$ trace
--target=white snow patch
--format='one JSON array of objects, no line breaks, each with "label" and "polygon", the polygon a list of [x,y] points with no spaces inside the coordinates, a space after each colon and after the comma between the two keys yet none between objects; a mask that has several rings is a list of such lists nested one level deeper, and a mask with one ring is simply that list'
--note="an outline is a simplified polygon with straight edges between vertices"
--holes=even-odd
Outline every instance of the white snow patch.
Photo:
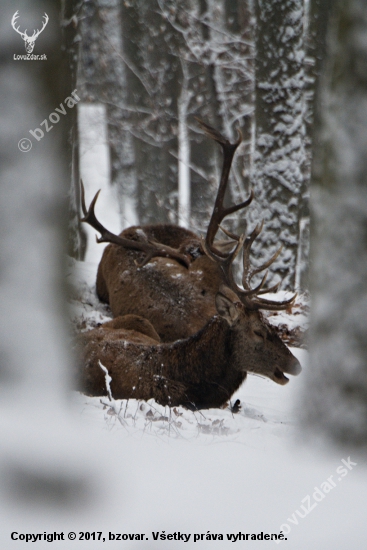
[{"label": "white snow patch", "polygon": [[[74,391],[73,404],[82,422],[109,455],[109,461],[100,465],[109,479],[113,479],[119,490],[111,492],[109,507],[78,524],[70,518],[59,529],[79,531],[103,531],[104,543],[93,542],[93,548],[116,548],[116,541],[108,541],[108,533],[144,533],[149,540],[140,542],[139,548],[161,548],[164,541],[153,542],[152,532],[192,534],[185,548],[212,548],[214,541],[204,540],[194,543],[194,534],[222,533],[225,539],[219,543],[221,548],[231,548],[227,533],[278,533],[282,530],[287,533],[284,545],[290,550],[313,550],[362,548],[364,543],[365,507],[362,503],[367,502],[367,471],[365,458],[354,452],[307,448],[302,445],[302,428],[297,424],[300,402],[299,395],[304,383],[304,372],[297,377],[291,377],[287,386],[280,386],[267,379],[251,375],[231,399],[232,404],[240,398],[242,409],[235,415],[228,409],[212,409],[193,412],[180,407],[163,407],[154,401],[110,400],[106,397],[89,397]],[[23,518],[21,524],[8,514],[6,528],[0,532],[18,531],[29,532],[32,521],[37,532],[49,528],[29,510],[27,527]],[[296,512],[304,513],[302,506],[309,495],[313,505],[313,494],[332,475],[336,486],[302,519]],[[307,322],[301,299],[292,316],[284,312],[278,314],[291,328]],[[336,470],[349,456],[355,465],[340,482]],[[307,351],[298,349],[291,349],[307,372]],[[92,268],[79,269],[79,282],[83,273],[93,285]],[[56,549],[72,548],[70,542],[52,543]],[[275,541],[261,541],[262,548],[275,548]],[[279,292],[272,298],[278,300],[290,298],[290,294]],[[137,548],[137,542],[124,541],[124,549]],[[246,548],[258,548],[259,541],[246,541]],[[73,540],[73,548],[78,548],[83,543]],[[49,543],[41,542],[37,547],[43,549]],[[17,548],[26,548],[25,544],[17,543]],[[51,531],[59,525],[53,521]],[[6,539],[1,547],[8,548]],[[302,323],[297,320],[304,315]]]},{"label": "white snow patch", "polygon": [[[113,233],[118,234],[122,231],[117,197],[114,190],[110,185],[110,167],[107,131],[107,123],[106,106],[102,104],[94,104],[78,103],[78,112],[79,148],[80,176],[84,183],[86,204],[87,208],[97,191],[101,189],[96,206],[96,214],[101,223]],[[87,233],[87,247],[85,260],[95,262],[99,260],[107,243],[97,244],[95,236],[97,232],[85,223],[84,228]],[[106,226],[103,217],[99,217],[101,212],[105,214]]]}]

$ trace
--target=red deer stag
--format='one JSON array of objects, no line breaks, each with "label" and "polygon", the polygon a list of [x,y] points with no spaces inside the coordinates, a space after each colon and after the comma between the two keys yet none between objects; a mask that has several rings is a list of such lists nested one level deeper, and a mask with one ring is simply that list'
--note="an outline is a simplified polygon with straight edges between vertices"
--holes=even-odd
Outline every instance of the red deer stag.
[{"label": "red deer stag", "polygon": [[[256,227],[248,237],[235,235],[222,229],[232,240],[225,243],[213,242],[221,223],[226,216],[247,206],[252,201],[253,193],[246,202],[227,208],[222,207],[232,160],[241,138],[233,145],[214,129],[201,122],[205,132],[222,146],[224,159],[220,184],[208,230],[204,241],[188,230],[171,225],[154,225],[129,228],[117,236],[105,229],[96,218],[94,210],[99,191],[87,211],[82,193],[83,220],[96,229],[102,236],[97,241],[114,243],[105,249],[97,274],[97,292],[100,298],[110,304],[115,319],[79,336],[85,358],[81,386],[90,395],[106,395],[105,377],[99,362],[106,367],[112,379],[111,390],[115,398],[155,399],[163,405],[181,405],[196,409],[223,406],[246,378],[247,372],[257,373],[270,378],[281,385],[289,381],[284,373],[296,375],[301,369],[299,363],[278,336],[275,329],[263,317],[260,310],[281,310],[291,306],[295,297],[283,302],[273,302],[260,296],[276,288],[264,289],[266,273],[258,287],[251,288],[250,283],[253,276],[269,267],[279,254],[280,250],[260,268],[250,269],[249,257],[252,243],[262,229],[262,225]],[[233,262],[242,250],[243,256],[242,288],[237,285],[233,272]]]}]

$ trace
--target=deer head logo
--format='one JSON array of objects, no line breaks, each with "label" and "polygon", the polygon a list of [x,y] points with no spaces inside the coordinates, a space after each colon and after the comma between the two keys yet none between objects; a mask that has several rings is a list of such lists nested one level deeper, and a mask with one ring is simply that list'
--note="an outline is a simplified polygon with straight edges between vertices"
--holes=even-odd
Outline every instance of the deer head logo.
[{"label": "deer head logo", "polygon": [[44,17],[42,28],[39,30],[34,30],[32,36],[27,36],[27,29],[23,32],[19,31],[19,27],[20,26],[16,27],[16,22],[19,16],[19,11],[17,10],[12,18],[11,24],[14,30],[21,36],[25,43],[25,48],[27,53],[32,53],[34,48],[35,42],[39,35],[43,31],[47,24],[49,19],[48,15],[45,12]]}]

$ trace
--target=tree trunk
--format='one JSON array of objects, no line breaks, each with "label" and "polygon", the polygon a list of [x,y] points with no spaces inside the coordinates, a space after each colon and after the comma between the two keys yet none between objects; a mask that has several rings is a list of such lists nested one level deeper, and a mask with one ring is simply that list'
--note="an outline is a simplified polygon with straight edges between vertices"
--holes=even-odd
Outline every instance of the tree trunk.
[{"label": "tree trunk", "polygon": [[122,40],[123,28],[123,23],[121,15],[121,3],[117,0],[93,0],[83,5],[83,22],[81,26],[81,50],[78,83],[81,89],[82,98],[84,102],[102,103],[106,106],[108,125],[108,143],[111,163],[111,179],[116,191],[112,195],[118,198],[122,228],[138,223],[137,202],[138,198],[135,156],[131,117],[128,107],[128,87]]},{"label": "tree trunk", "polygon": [[254,224],[265,219],[265,228],[254,244],[255,264],[259,264],[282,244],[283,252],[272,265],[268,279],[269,284],[283,278],[283,288],[292,289],[295,283],[295,271],[299,236],[300,196],[304,175],[303,171],[305,162],[304,79],[304,19],[303,0],[257,0],[255,4],[256,18],[256,59],[255,63],[256,81],[256,139],[255,170],[253,181],[256,199],[251,217]]},{"label": "tree trunk", "polygon": [[367,355],[366,322],[367,314],[367,165],[366,161],[367,139],[367,47],[365,37],[367,33],[367,4],[362,0],[340,0],[333,8],[328,34],[326,58],[316,103],[312,195],[313,227],[311,244],[313,309],[309,384],[304,398],[306,422],[331,439],[351,445],[367,445]]},{"label": "tree trunk", "polygon": [[108,132],[111,160],[111,175],[112,185],[116,186],[117,195],[121,212],[122,228],[135,225],[139,222],[137,209],[138,195],[133,134],[131,132],[131,117],[128,107],[128,98],[127,79],[122,40],[124,30],[121,14],[121,2],[117,0],[99,0],[100,33],[103,51],[99,52],[99,58],[103,66],[103,76],[105,84],[104,99],[107,106]]},{"label": "tree trunk", "polygon": [[[67,225],[67,196],[69,181],[70,148],[66,151],[65,144],[69,132],[71,101],[67,107],[64,84],[71,80],[60,57],[61,46],[60,15],[52,0],[44,1],[41,6],[31,0],[23,1],[19,24],[40,25],[44,11],[50,20],[35,44],[34,54],[46,55],[48,59],[40,61],[13,60],[13,54],[25,54],[24,43],[11,27],[1,35],[0,86],[1,140],[2,161],[0,165],[0,216],[1,232],[0,247],[1,265],[0,296],[2,311],[0,327],[0,412],[2,429],[0,455],[0,508],[10,522],[15,517],[21,526],[19,511],[27,510],[27,521],[46,512],[52,522],[76,507],[80,509],[89,504],[89,484],[93,482],[86,470],[89,459],[81,453],[80,434],[77,429],[77,420],[71,416],[67,394],[71,384],[71,360],[69,353],[70,343],[66,324],[65,273],[64,257]],[[12,1],[4,0],[1,8],[9,22],[16,9]],[[66,117],[51,125],[50,114],[57,121],[56,107],[66,109]],[[48,119],[49,132],[42,135],[41,121]]]},{"label": "tree trunk", "polygon": [[[83,227],[80,221],[80,213],[81,209],[80,204],[79,150],[77,120],[77,110],[75,108],[69,115],[70,120],[69,131],[67,137],[67,158],[70,184],[69,199],[69,219],[68,242],[68,254],[77,259],[83,259],[86,247],[86,235]],[[80,0],[62,0],[61,19],[62,38],[65,49],[64,56],[64,62],[65,66],[64,71],[66,77],[63,83],[64,97],[77,88],[77,67],[79,40],[77,35],[79,28],[78,16],[81,8],[81,4]]]},{"label": "tree trunk", "polygon": [[178,149],[178,224],[189,229],[190,226],[191,210],[191,192],[190,169],[190,148],[188,122],[188,109],[193,93],[189,88],[188,68],[186,62],[181,59],[182,75],[182,81],[180,93],[177,100],[178,106],[178,129],[177,133]]}]

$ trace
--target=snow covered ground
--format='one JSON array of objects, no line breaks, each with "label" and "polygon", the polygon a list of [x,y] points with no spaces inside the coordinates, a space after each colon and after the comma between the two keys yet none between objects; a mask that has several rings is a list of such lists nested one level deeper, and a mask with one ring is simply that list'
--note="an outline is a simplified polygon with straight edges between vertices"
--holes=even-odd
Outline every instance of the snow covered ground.
[{"label": "snow covered ground", "polygon": [[[70,402],[70,419],[59,422],[46,400],[39,408],[40,420],[47,423],[46,433],[28,425],[27,410],[18,424],[10,427],[2,445],[17,432],[19,442],[29,441],[30,450],[36,437],[38,449],[42,438],[44,447],[43,472],[50,467],[48,457],[56,454],[61,441],[68,441],[70,449],[76,449],[69,458],[74,470],[82,474],[70,484],[85,482],[84,495],[66,506],[60,500],[60,511],[47,509],[33,490],[28,503],[9,500],[0,517],[0,549],[50,548],[50,543],[44,536],[63,533],[63,540],[52,540],[51,548],[132,549],[146,550],[182,547],[189,548],[230,548],[234,541],[243,548],[285,548],[291,550],[364,550],[366,546],[367,474],[366,458],[352,449],[332,449],[304,437],[303,429],[298,422],[302,392],[307,374],[307,353],[305,349],[291,348],[305,369],[299,377],[290,377],[289,385],[281,386],[257,376],[250,376],[232,399],[241,399],[242,409],[235,415],[229,410],[213,409],[194,413],[177,406],[171,410],[154,402],[122,401],[88,397],[75,391]],[[76,263],[71,261],[69,277],[72,293],[71,316],[74,325],[81,331],[109,318],[108,308],[99,303],[94,290],[96,263]],[[300,302],[297,315],[281,317],[280,321],[296,326],[304,308]],[[40,535],[34,545],[19,538],[27,534]],[[286,540],[266,540],[264,536],[282,533]],[[57,467],[62,473],[65,467],[61,461]],[[71,540],[68,533],[76,533],[76,540]]]},{"label": "snow covered ground", "polygon": [[[297,421],[300,411],[300,397],[307,374],[307,350],[293,347],[292,352],[302,363],[304,371],[299,377],[291,377],[288,386],[279,386],[267,379],[251,375],[231,400],[241,399],[240,413],[234,414],[228,409],[192,412],[179,407],[172,409],[163,407],[154,402],[122,401],[88,397],[78,393],[74,393],[74,407],[82,422],[113,455],[114,469],[110,474],[122,488],[119,510],[111,509],[110,518],[93,528],[87,524],[84,530],[102,530],[105,542],[90,542],[91,548],[172,548],[182,543],[191,548],[229,547],[235,540],[233,536],[230,541],[227,535],[249,534],[248,541],[237,538],[236,542],[245,547],[275,547],[275,540],[251,540],[251,534],[278,534],[282,531],[286,540],[277,543],[291,550],[366,549],[365,513],[367,502],[367,478],[366,459],[354,451],[330,449],[302,437],[302,428]],[[81,329],[86,329],[109,318],[108,308],[98,302],[94,289],[96,263],[70,263],[70,279],[74,298],[71,309],[72,320]],[[282,314],[271,319],[292,329],[306,326],[305,304],[300,299],[293,315]],[[144,533],[144,541],[108,541],[108,531],[115,533]],[[153,532],[163,534],[192,534],[188,541],[153,539]],[[116,494],[110,502],[116,502]]]}]

